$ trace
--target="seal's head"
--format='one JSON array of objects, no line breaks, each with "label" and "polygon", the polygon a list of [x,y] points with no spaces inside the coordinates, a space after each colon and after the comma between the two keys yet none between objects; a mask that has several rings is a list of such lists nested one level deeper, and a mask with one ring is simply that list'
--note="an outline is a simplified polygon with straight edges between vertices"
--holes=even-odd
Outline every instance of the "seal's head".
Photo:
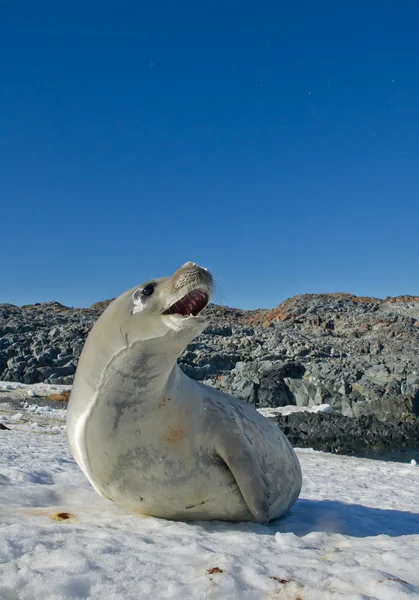
[{"label": "seal's head", "polygon": [[192,339],[205,328],[206,319],[199,315],[208,304],[212,295],[213,279],[211,273],[206,269],[188,261],[170,277],[157,279],[144,283],[130,291],[131,303],[131,322],[135,322],[135,335],[138,341],[173,334],[177,337]]},{"label": "seal's head", "polygon": [[[186,345],[202,332],[206,325],[206,319],[199,315],[209,302],[212,294],[213,278],[209,271],[191,262],[187,262],[171,276],[146,282],[127,291],[115,299],[101,315],[89,335],[84,348],[81,363],[89,365],[87,370],[92,373],[102,372],[110,362],[122,351],[126,357],[128,350],[133,357],[137,354],[152,354],[160,357],[161,362],[175,361]],[[126,367],[131,368],[131,363],[125,359]],[[96,385],[92,380],[92,386]]]}]

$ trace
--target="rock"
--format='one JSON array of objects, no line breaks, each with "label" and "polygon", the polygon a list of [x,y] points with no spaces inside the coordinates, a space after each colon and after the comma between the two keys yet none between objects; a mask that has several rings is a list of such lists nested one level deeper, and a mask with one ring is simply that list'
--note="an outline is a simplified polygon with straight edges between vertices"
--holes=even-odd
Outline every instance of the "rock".
[{"label": "rock", "polygon": [[[0,379],[30,383],[54,381],[58,383],[65,380],[69,383],[73,378],[78,358],[87,334],[100,313],[84,309],[71,309],[55,302],[17,307],[10,305],[0,305]],[[59,367],[64,369],[59,373]]]},{"label": "rock", "polygon": [[315,400],[317,389],[314,385],[308,382],[298,379],[288,378],[284,378],[284,381],[295,404],[302,407],[308,406],[310,407],[315,404]]},{"label": "rock", "polygon": [[270,417],[287,436],[294,447],[307,447],[319,450],[341,454],[367,452],[374,452],[394,449],[419,447],[419,420],[415,418],[414,422],[384,423],[380,421],[372,414],[355,419],[332,413],[319,412],[315,413],[300,412],[284,416]]},{"label": "rock", "polygon": [[[190,344],[179,358],[180,366],[189,376],[240,398],[256,406],[276,407],[291,403],[302,407],[330,403],[332,413],[354,418],[373,415],[386,424],[419,414],[419,297],[380,300],[338,293],[334,294],[307,294],[288,299],[275,309],[246,311],[211,304],[211,320],[205,332]],[[41,382],[71,385],[85,339],[95,321],[110,302],[96,303],[91,309],[73,309],[54,302],[19,307],[8,304],[0,305],[0,380],[34,383]]]},{"label": "rock", "polygon": [[71,361],[69,362],[63,366],[59,367],[55,369],[55,372],[58,377],[66,377],[72,375],[74,375],[76,370],[76,365]]},{"label": "rock", "polygon": [[227,336],[232,336],[232,328],[230,324],[222,324],[224,325],[215,326],[211,325],[205,329],[204,334],[210,335]]},{"label": "rock", "polygon": [[30,384],[36,383],[38,374],[37,370],[32,368],[33,369],[27,369],[24,374],[22,378],[23,379],[23,383]]},{"label": "rock", "polygon": [[299,365],[292,363],[287,364],[277,361],[253,361],[251,362],[237,362],[235,367],[231,372],[231,376],[228,382],[229,391],[232,395],[236,396],[257,407],[273,407],[284,406],[288,404],[295,404],[295,400],[285,384],[284,380],[289,374],[296,373],[302,374],[304,369]]},{"label": "rock", "polygon": [[46,382],[53,372],[53,371],[52,367],[39,367],[35,370],[37,370],[37,381],[40,382]]},{"label": "rock", "polygon": [[44,365],[48,365],[52,363],[56,357],[57,353],[54,348],[49,347],[46,351],[43,346],[38,349],[34,350],[34,356],[38,362],[38,364]]},{"label": "rock", "polygon": [[390,377],[390,373],[388,369],[384,366],[379,365],[375,365],[364,372],[364,377],[370,381],[379,385],[385,385],[388,381]]}]

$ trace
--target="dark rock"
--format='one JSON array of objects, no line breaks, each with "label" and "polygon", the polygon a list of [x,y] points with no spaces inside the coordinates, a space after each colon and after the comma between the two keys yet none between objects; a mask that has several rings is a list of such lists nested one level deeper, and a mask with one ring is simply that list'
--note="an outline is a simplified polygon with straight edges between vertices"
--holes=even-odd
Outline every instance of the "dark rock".
[{"label": "dark rock", "polygon": [[[189,345],[179,359],[181,367],[190,377],[200,380],[257,406],[281,406],[288,403],[306,406],[327,402],[335,412],[351,418],[372,415],[388,423],[419,414],[419,297],[407,297],[382,300],[339,294],[307,294],[288,299],[275,309],[248,311],[211,305],[210,322],[205,332]],[[87,309],[72,309],[55,302],[19,307],[8,304],[0,305],[0,378],[9,381],[71,383],[86,336],[96,320],[110,302],[106,301]]]},{"label": "dark rock", "polygon": [[227,324],[222,324],[224,325],[216,326],[211,326],[207,327],[203,334],[205,334],[209,335],[230,336],[232,335],[232,329],[231,325]]},{"label": "dark rock", "polygon": [[279,417],[272,419],[287,436],[292,445],[296,447],[306,447],[324,451],[342,453],[375,451],[419,447],[419,420],[384,423],[380,421],[373,415],[365,415],[357,419],[336,414],[314,413],[301,412]]}]

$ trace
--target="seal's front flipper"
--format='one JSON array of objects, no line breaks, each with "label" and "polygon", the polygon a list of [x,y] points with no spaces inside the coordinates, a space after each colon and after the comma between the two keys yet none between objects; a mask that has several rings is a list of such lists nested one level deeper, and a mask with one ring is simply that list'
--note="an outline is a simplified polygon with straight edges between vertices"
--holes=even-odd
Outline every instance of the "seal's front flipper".
[{"label": "seal's front flipper", "polygon": [[230,430],[223,440],[221,435],[216,448],[218,455],[226,464],[234,477],[245,502],[248,508],[256,521],[267,523],[269,519],[270,498],[269,485],[266,472],[258,454],[253,450],[249,441],[239,431],[235,432]]}]

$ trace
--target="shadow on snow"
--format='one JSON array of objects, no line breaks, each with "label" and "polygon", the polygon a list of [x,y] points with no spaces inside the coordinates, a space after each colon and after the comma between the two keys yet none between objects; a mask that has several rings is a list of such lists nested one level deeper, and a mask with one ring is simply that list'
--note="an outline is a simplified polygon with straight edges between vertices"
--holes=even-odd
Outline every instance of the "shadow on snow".
[{"label": "shadow on snow", "polygon": [[299,499],[288,514],[282,518],[269,524],[267,528],[284,533],[291,532],[298,536],[302,536],[314,531],[330,533],[336,533],[356,537],[365,537],[382,535],[395,536],[419,534],[419,514],[400,510],[373,508],[357,504],[348,504],[333,500],[313,500]]},{"label": "shadow on snow", "polygon": [[273,535],[277,533],[293,533],[298,536],[303,536],[313,532],[323,532],[333,534],[340,534],[360,538],[383,535],[395,537],[405,535],[419,534],[419,514],[400,510],[373,508],[357,504],[348,504],[333,500],[315,500],[299,499],[288,513],[278,520],[271,521],[268,525],[253,523],[237,523],[214,521],[203,522],[196,520],[195,525],[203,526],[207,531],[227,530],[237,532],[239,531],[264,535]]}]

